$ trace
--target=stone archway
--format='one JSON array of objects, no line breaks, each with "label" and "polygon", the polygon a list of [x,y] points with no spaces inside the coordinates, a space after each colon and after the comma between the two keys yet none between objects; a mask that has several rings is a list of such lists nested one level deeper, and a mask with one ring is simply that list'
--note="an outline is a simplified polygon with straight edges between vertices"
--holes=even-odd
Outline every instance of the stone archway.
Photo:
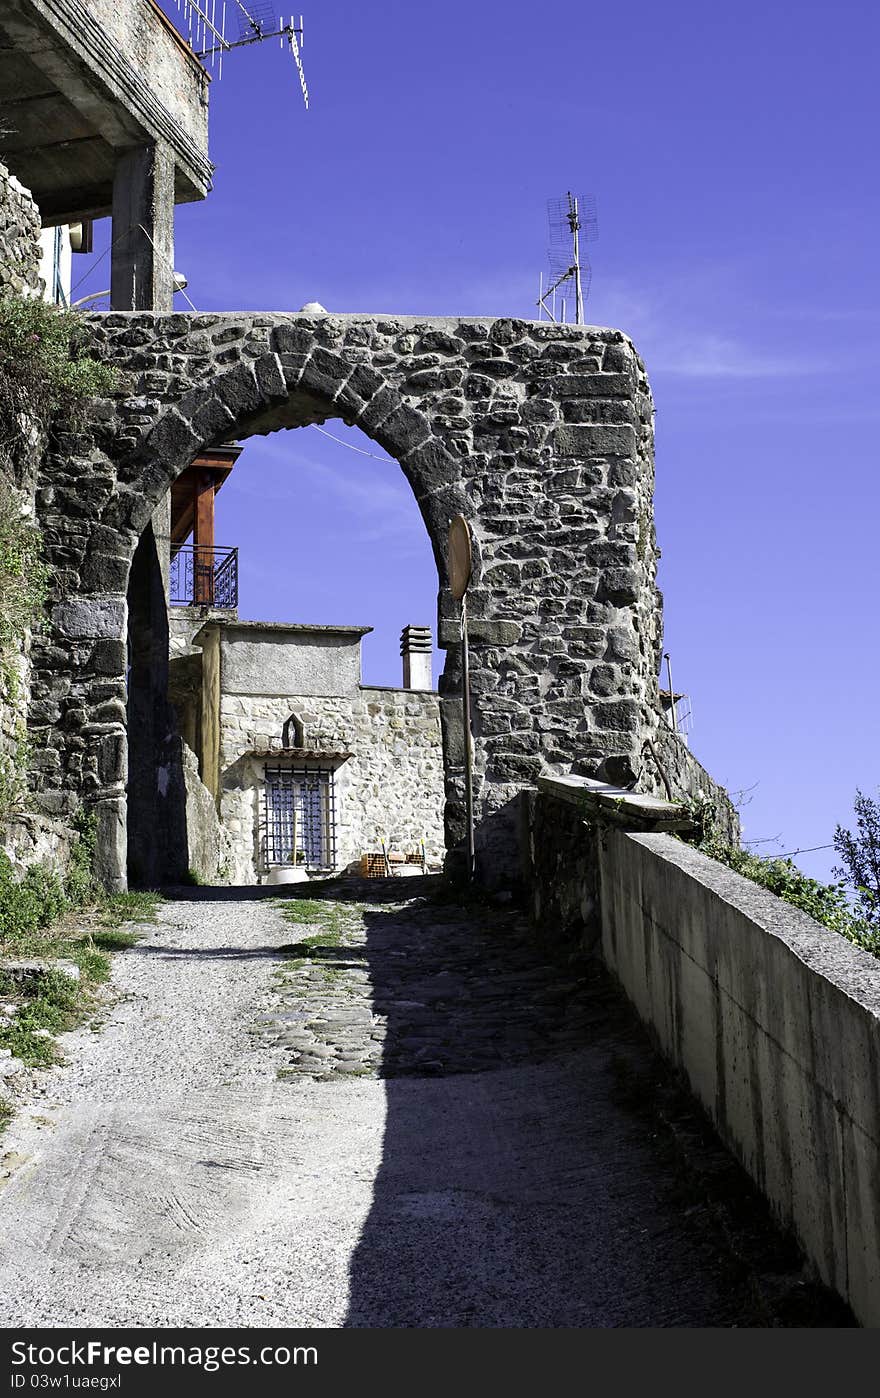
[{"label": "stone archway", "polygon": [[659,617],[652,515],[652,404],[642,365],[622,332],[524,321],[267,314],[150,315],[113,313],[92,318],[101,354],[118,367],[130,391],[98,406],[90,426],[57,440],[43,466],[37,504],[56,586],[51,627],[35,646],[36,700],[30,722],[41,747],[59,755],[33,775],[37,799],[48,811],[69,811],[85,800],[98,810],[100,869],[109,885],[121,885],[125,866],[125,590],[137,542],[167,488],[200,450],[222,440],[337,418],[358,426],[400,463],[419,505],[437,563],[439,642],[448,654],[441,687],[448,849],[462,841],[463,737],[456,694],[460,650],[455,608],[447,587],[445,549],[449,518],[462,512],[471,523],[478,556],[470,599],[477,848],[483,876],[493,884],[512,878],[518,864],[518,794],[543,770],[558,772],[617,753],[635,755],[656,721],[656,669]]}]

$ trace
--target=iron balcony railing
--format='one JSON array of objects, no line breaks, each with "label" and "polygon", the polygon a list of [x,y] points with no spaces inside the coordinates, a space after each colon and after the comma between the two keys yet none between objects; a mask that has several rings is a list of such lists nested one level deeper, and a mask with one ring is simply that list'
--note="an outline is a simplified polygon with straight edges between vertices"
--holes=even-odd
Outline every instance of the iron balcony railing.
[{"label": "iron balcony railing", "polygon": [[170,572],[170,601],[173,606],[201,605],[221,609],[236,609],[238,604],[238,548],[223,548],[216,546],[184,545],[177,547],[171,559]]}]

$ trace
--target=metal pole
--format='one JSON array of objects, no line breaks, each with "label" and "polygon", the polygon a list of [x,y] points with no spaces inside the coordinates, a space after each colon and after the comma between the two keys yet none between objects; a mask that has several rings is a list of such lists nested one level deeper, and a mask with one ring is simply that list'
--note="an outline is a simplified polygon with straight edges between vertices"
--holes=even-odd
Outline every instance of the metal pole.
[{"label": "metal pole", "polygon": [[573,235],[573,244],[575,279],[576,309],[576,325],[583,325],[583,303],[579,249],[579,233],[580,225],[578,213],[578,202],[576,196],[573,200],[573,214],[571,224]]},{"label": "metal pole", "polygon": [[671,662],[669,653],[664,653],[664,657],[667,665],[667,680],[669,688],[670,700],[669,720],[672,731],[677,731],[677,726],[675,716],[675,703],[673,686],[672,681]]},{"label": "metal pole", "polygon": [[470,690],[469,673],[469,657],[466,594],[461,599],[462,686],[463,741],[464,747],[465,794],[467,836],[467,877],[471,883],[475,876],[475,849],[472,772]]}]

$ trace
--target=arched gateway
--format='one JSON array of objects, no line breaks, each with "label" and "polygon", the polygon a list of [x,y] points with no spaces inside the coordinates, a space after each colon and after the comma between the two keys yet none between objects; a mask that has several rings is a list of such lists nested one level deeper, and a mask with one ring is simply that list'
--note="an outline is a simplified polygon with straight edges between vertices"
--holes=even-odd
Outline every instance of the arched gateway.
[{"label": "arched gateway", "polygon": [[509,878],[518,864],[518,795],[542,770],[560,772],[616,754],[637,755],[656,722],[659,621],[653,518],[652,404],[641,361],[620,331],[501,319],[436,319],[316,314],[110,314],[91,318],[101,356],[119,368],[122,388],[81,429],[56,439],[42,467],[36,503],[54,580],[50,627],[35,641],[31,738],[39,759],[35,799],[48,812],[70,814],[84,801],[99,813],[99,868],[109,886],[124,887],[126,864],[126,681],[127,591],[137,544],[171,484],[205,446],[337,417],[362,429],[399,462],[414,492],[434,551],[439,577],[439,642],[448,655],[441,688],[448,850],[462,842],[462,740],[457,684],[460,653],[456,608],[447,586],[445,551],[449,520],[459,512],[469,520],[478,555],[470,598],[477,851],[482,876],[494,884]]}]

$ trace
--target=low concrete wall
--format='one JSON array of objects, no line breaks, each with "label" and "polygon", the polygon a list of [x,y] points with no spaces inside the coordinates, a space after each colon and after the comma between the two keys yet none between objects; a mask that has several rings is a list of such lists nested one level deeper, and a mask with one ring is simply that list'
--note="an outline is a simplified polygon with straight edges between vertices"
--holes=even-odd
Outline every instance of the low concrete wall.
[{"label": "low concrete wall", "polygon": [[670,835],[629,833],[607,829],[598,842],[603,956],[668,1056],[684,1073],[722,1135],[794,1233],[824,1280],[845,1298],[863,1325],[880,1326],[880,963],[800,912]]}]

